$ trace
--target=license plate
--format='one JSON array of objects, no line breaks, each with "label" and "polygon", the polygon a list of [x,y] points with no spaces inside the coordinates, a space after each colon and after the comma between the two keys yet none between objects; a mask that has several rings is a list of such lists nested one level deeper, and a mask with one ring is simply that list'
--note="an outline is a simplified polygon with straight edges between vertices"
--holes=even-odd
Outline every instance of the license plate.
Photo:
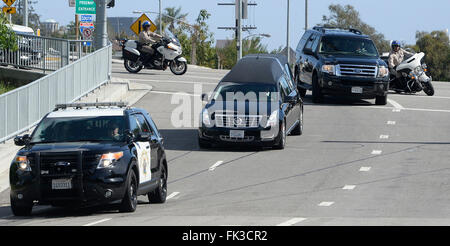
[{"label": "license plate", "polygon": [[244,131],[242,130],[230,130],[230,137],[233,138],[244,138]]},{"label": "license plate", "polygon": [[352,87],[351,91],[352,93],[356,93],[361,94],[363,91],[362,87]]},{"label": "license plate", "polygon": [[52,181],[52,189],[55,190],[72,189],[72,186],[71,179],[55,179],[53,180]]}]

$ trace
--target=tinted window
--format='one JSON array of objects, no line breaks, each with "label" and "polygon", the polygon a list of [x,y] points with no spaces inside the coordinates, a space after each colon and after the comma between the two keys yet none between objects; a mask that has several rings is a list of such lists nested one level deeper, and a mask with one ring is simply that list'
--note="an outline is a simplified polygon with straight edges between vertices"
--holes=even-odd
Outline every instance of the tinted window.
[{"label": "tinted window", "polygon": [[277,95],[277,90],[276,86],[271,84],[253,83],[235,83],[227,82],[225,83],[220,83],[214,93],[212,98],[215,100],[224,101],[231,101],[236,100],[241,101],[245,100],[254,101],[274,101],[278,100]]},{"label": "tinted window", "polygon": [[143,115],[140,114],[136,114],[136,117],[139,124],[141,128],[142,132],[148,133],[152,133],[151,129],[149,125]]},{"label": "tinted window", "polygon": [[319,35],[316,35],[314,40],[312,44],[312,50],[314,53],[317,49],[319,43],[320,37]]},{"label": "tinted window", "polygon": [[31,141],[36,143],[39,142],[68,142],[91,141],[124,141],[124,136],[125,122],[123,116],[103,116],[101,117],[88,117],[76,118],[72,117],[56,118],[45,118],[39,125],[33,135]]},{"label": "tinted window", "polygon": [[302,37],[298,44],[297,49],[296,47],[297,52],[301,52],[302,51],[304,47],[306,42],[311,35],[311,32],[306,32]]},{"label": "tinted window", "polygon": [[131,115],[130,118],[130,131],[135,135],[133,136],[138,136],[140,134],[141,130],[140,126],[135,115]]},{"label": "tinted window", "polygon": [[312,49],[312,46],[315,40],[315,38],[318,36],[315,34],[313,34],[308,40],[305,46],[305,48]]},{"label": "tinted window", "polygon": [[287,81],[284,77],[281,77],[280,80],[280,90],[284,93],[283,97],[288,95],[292,92],[292,88],[289,85]]}]

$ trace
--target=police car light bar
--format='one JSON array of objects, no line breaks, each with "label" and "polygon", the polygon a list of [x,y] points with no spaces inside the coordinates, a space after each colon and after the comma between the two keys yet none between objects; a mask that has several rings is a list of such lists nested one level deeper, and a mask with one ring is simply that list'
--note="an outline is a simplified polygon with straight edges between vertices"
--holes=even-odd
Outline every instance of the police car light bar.
[{"label": "police car light bar", "polygon": [[77,108],[80,109],[84,107],[125,107],[127,106],[127,102],[96,102],[92,103],[77,103],[61,104],[57,104],[55,107],[55,111],[59,109],[73,108]]}]

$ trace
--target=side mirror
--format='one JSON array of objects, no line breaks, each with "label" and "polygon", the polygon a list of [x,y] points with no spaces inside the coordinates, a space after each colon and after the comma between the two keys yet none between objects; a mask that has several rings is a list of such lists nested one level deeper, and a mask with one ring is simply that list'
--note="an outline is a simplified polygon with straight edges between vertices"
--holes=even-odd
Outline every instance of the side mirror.
[{"label": "side mirror", "polygon": [[311,48],[304,48],[303,50],[303,54],[304,53],[308,55],[315,55]]},{"label": "side mirror", "polygon": [[201,95],[202,101],[207,102],[208,100],[208,95],[205,93],[204,93]]},{"label": "side mirror", "polygon": [[18,136],[14,138],[14,142],[16,146],[24,146],[30,143],[31,140],[29,135],[27,134],[23,136]]}]

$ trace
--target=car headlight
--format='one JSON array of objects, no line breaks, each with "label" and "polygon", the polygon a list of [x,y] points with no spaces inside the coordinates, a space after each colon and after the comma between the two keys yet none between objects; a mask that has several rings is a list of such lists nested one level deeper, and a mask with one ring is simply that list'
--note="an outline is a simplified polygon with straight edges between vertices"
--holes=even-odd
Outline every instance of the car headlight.
[{"label": "car headlight", "polygon": [[114,167],[114,164],[123,157],[123,152],[116,152],[114,153],[110,153],[104,154],[102,155],[98,165],[97,167],[98,169],[103,168],[109,168]]},{"label": "car headlight", "polygon": [[202,121],[204,125],[209,126],[211,125],[211,121],[208,110],[205,108],[202,112]]},{"label": "car headlight", "polygon": [[24,171],[31,171],[31,167],[28,158],[25,156],[21,156],[17,155],[14,159],[14,161],[16,164],[19,170]]},{"label": "car headlight", "polygon": [[273,127],[277,125],[278,123],[278,110],[276,110],[272,112],[267,122],[266,127]]},{"label": "car headlight", "polygon": [[388,68],[384,66],[380,66],[378,72],[378,77],[384,77],[388,76],[389,72]]},{"label": "car headlight", "polygon": [[331,75],[335,75],[336,73],[335,69],[335,65],[323,65],[322,68],[322,72],[327,73]]}]

